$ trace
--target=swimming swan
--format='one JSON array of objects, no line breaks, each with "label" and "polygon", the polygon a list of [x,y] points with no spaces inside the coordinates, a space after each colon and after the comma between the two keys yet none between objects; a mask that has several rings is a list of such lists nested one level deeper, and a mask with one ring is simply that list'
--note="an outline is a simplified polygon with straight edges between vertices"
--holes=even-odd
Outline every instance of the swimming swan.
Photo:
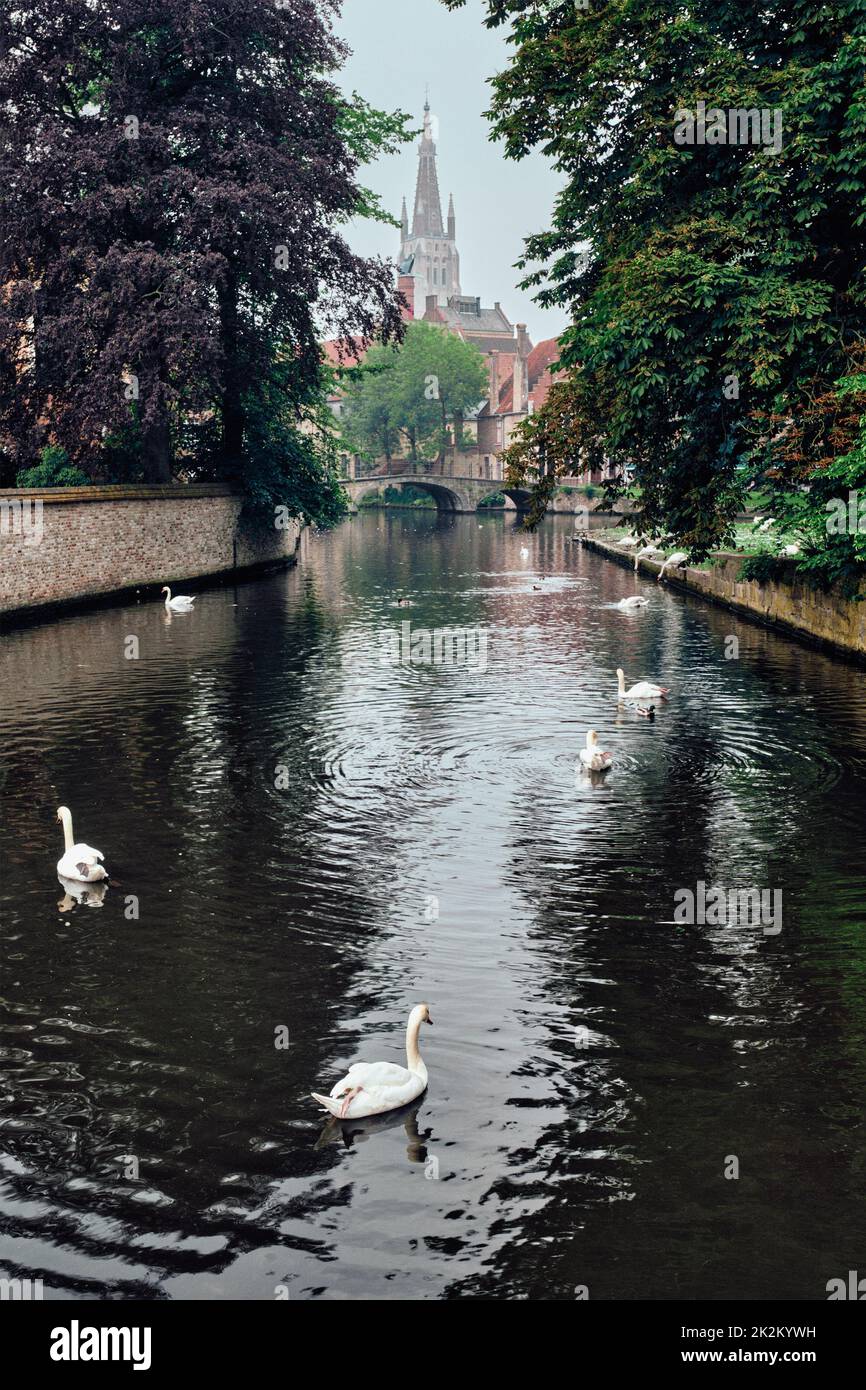
[{"label": "swimming swan", "polygon": [[618,696],[621,701],[639,701],[665,697],[668,692],[668,688],[663,688],[655,684],[644,681],[637,682],[627,690],[625,686],[625,678],[623,668],[618,668],[616,673],[618,681]]},{"label": "swimming swan", "polygon": [[613,754],[598,749],[598,736],[596,730],[588,730],[586,737],[586,746],[579,753],[579,758],[582,765],[590,771],[599,772],[607,770],[611,765]]},{"label": "swimming swan", "polygon": [[74,842],[71,812],[67,807],[61,806],[57,812],[57,820],[62,823],[65,843],[64,854],[57,864],[57,873],[60,878],[84,882],[91,882],[106,879],[109,875],[100,862],[103,858],[102,853],[85,844]]},{"label": "swimming swan", "polygon": [[329,1096],[311,1092],[313,1098],[339,1119],[357,1119],[397,1109],[409,1103],[423,1093],[428,1083],[428,1073],[417,1046],[421,1023],[433,1023],[426,1002],[415,1006],[409,1016],[406,1037],[407,1068],[387,1062],[353,1064],[346,1075],[332,1089]]},{"label": "swimming swan", "polygon": [[186,595],[178,595],[172,599],[170,587],[164,586],[160,592],[166,594],[165,608],[176,611],[189,611],[192,607],[195,601],[195,597]]}]

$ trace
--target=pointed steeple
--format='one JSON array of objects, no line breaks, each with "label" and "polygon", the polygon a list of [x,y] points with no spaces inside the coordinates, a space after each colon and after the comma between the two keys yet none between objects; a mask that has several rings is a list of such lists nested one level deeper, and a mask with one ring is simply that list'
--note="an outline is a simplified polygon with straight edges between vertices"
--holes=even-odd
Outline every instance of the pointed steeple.
[{"label": "pointed steeple", "polygon": [[414,283],[415,306],[424,307],[432,294],[439,305],[446,305],[452,296],[460,296],[460,258],[456,243],[453,198],[448,201],[447,232],[443,222],[437,170],[437,148],[433,137],[434,125],[428,98],[425,102],[423,132],[418,147],[418,168],[413,222],[410,234],[404,199],[401,220],[401,244],[398,268],[401,275],[411,275]]},{"label": "pointed steeple", "polygon": [[436,162],[436,146],[433,140],[429,101],[425,101],[423,134],[418,146],[419,158],[412,232],[412,237],[443,236],[444,232]]}]

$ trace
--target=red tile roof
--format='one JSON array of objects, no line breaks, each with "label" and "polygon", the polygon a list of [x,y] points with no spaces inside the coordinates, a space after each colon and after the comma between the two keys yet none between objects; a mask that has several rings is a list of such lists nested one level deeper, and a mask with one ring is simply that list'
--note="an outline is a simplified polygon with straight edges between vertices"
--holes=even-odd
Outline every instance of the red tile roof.
[{"label": "red tile roof", "polygon": [[333,366],[356,366],[362,361],[366,350],[363,339],[359,338],[337,340],[324,340],[321,345],[328,363]]},{"label": "red tile roof", "polygon": [[[556,377],[550,371],[551,364],[557,360],[559,355],[559,344],[556,337],[539,342],[532,350],[527,359],[529,394],[534,410],[538,410],[543,404]],[[509,413],[514,410],[513,393],[513,371],[500,388],[499,405],[499,413]]]}]

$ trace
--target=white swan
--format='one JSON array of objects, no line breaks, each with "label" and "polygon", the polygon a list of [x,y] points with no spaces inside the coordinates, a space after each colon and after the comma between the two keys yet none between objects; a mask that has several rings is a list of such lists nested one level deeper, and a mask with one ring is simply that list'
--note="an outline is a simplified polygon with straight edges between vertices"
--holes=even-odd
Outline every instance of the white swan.
[{"label": "white swan", "polygon": [[57,812],[57,820],[63,824],[65,847],[64,854],[57,864],[57,873],[60,878],[84,882],[92,882],[108,878],[108,873],[100,862],[103,858],[102,853],[85,844],[74,842],[71,812],[67,807],[61,806]]},{"label": "white swan", "polygon": [[607,770],[611,764],[613,755],[598,748],[598,736],[596,730],[588,730],[586,737],[586,746],[579,753],[580,762],[587,770],[598,772]]},{"label": "white swan", "polygon": [[619,539],[618,544],[624,547],[630,547],[638,544],[638,540],[634,535],[627,533],[626,535]]},{"label": "white swan", "polygon": [[178,595],[172,598],[169,586],[164,586],[160,592],[166,594],[165,605],[166,609],[178,611],[189,611],[192,607],[195,601],[195,596],[182,595]]},{"label": "white swan", "polygon": [[669,689],[644,681],[639,681],[626,690],[624,672],[622,668],[618,668],[616,673],[618,681],[618,696],[621,701],[638,701],[665,697]]},{"label": "white swan", "polygon": [[616,606],[620,609],[625,610],[635,609],[644,606],[648,606],[649,600],[643,596],[633,595],[619,601]]},{"label": "white swan", "polygon": [[792,544],[788,544],[784,546],[781,553],[786,556],[794,556],[800,554],[800,548],[799,544],[794,543]]},{"label": "white swan", "polygon": [[313,1098],[339,1119],[356,1119],[398,1109],[420,1096],[428,1085],[428,1073],[418,1048],[418,1038],[422,1022],[432,1023],[427,1003],[420,1003],[413,1008],[408,1021],[406,1039],[407,1068],[387,1062],[353,1064],[346,1075],[332,1089],[329,1096],[311,1092]]},{"label": "white swan", "polygon": [[530,554],[529,549],[525,547],[521,547],[520,554],[521,559],[528,559]]},{"label": "white swan", "polygon": [[762,532],[767,532],[775,524],[776,518],[770,517],[762,522],[758,529]]},{"label": "white swan", "polygon": [[668,557],[661,566],[656,580],[661,581],[667,568],[672,567],[681,568],[687,564],[689,556],[686,552],[676,551]]},{"label": "white swan", "polygon": [[643,558],[650,558],[655,559],[663,557],[664,551],[652,544],[648,544],[639,549],[635,554],[635,559],[634,568],[636,572],[639,567],[639,560]]}]

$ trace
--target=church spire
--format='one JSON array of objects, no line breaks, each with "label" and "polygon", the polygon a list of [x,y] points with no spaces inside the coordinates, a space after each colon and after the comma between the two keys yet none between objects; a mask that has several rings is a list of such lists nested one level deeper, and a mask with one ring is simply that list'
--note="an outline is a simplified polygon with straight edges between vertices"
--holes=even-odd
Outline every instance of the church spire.
[{"label": "church spire", "polygon": [[401,219],[401,245],[398,269],[400,274],[412,274],[415,304],[423,314],[431,294],[441,306],[446,305],[452,296],[460,296],[460,259],[456,244],[453,197],[449,199],[446,230],[443,220],[437,170],[437,150],[434,135],[435,123],[430,114],[429,96],[424,105],[423,133],[418,146],[418,168],[414,212],[411,233],[404,198]]},{"label": "church spire", "polygon": [[432,136],[432,125],[429,100],[425,99],[423,133],[417,149],[419,158],[412,232],[412,237],[443,236],[444,232],[436,162],[436,146]]},{"label": "church spire", "polygon": [[453,194],[449,194],[449,204],[447,218],[447,236],[452,241],[456,239],[456,223],[454,205]]}]

